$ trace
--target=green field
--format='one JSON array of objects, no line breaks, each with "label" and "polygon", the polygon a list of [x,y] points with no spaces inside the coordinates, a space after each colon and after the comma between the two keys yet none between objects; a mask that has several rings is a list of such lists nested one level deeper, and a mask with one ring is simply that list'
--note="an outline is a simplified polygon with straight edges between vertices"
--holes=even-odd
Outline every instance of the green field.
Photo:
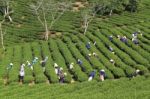
[{"label": "green field", "polygon": [[24,99],[28,98],[33,99],[59,99],[57,98],[66,99],[78,99],[76,98],[83,99],[101,99],[99,98],[106,99],[121,99],[119,98],[128,99],[149,99],[150,97],[150,89],[149,91],[150,85],[149,86],[150,80],[146,78],[142,77],[138,77],[136,78],[131,80],[124,78],[123,78],[119,80],[107,80],[104,82],[95,82],[97,81],[79,83],[69,84],[64,85],[56,84],[49,85],[45,84],[38,84],[34,86],[30,86],[26,85],[21,86],[12,84],[9,86],[1,86],[0,93],[1,91],[0,96],[4,99]]},{"label": "green field", "polygon": [[[44,29],[37,20],[36,16],[32,14],[29,8],[29,4],[35,0],[16,0],[14,6],[14,12],[12,16],[14,22],[12,23],[7,22],[3,25],[7,32],[4,38],[4,45],[7,47],[5,52],[1,47],[0,52],[0,97],[7,99],[59,99],[57,98],[64,99],[110,99],[150,99],[150,30],[150,0],[141,0],[142,5],[137,12],[132,13],[128,12],[124,12],[120,14],[114,14],[110,17],[111,16],[96,16],[90,24],[88,29],[86,35],[83,35],[83,31],[81,27],[81,18],[80,18],[82,10],[77,12],[70,11],[65,13],[54,25],[52,29],[56,34],[51,35],[48,41],[44,41],[42,35]],[[34,66],[33,72],[29,67],[25,66],[25,76],[23,85],[18,85],[18,77],[20,65],[22,63],[26,63],[27,60],[31,61],[34,57],[38,57],[39,60]],[[67,73],[64,84],[60,84],[58,77],[55,73],[54,63],[57,63],[59,66],[63,67],[63,71]],[[135,45],[132,41],[132,33],[141,30],[142,36],[138,35],[139,44]],[[106,77],[104,82],[101,82],[99,78],[99,70],[104,69],[106,73]],[[45,66],[45,71],[44,73],[41,65],[39,61],[47,56],[49,57],[47,62]],[[96,75],[92,81],[88,83],[88,77],[91,71],[96,70]],[[6,73],[7,65],[12,62],[14,65],[8,75]],[[127,43],[120,41],[117,37],[118,35],[127,37]],[[134,73],[138,68],[140,71],[140,75],[137,77],[129,79]],[[69,66],[72,62],[75,63],[74,68],[70,71]],[[97,57],[92,56],[88,58],[88,54],[92,54],[94,51],[97,55]],[[81,67],[77,62],[78,59],[82,59],[83,63]],[[87,50],[86,45],[89,42],[91,42],[91,48]],[[113,47],[115,55],[109,50],[109,46]],[[8,83],[6,86],[4,82],[6,75],[8,78]],[[113,35],[113,39],[111,42],[109,39],[109,35]],[[110,63],[110,59],[114,59],[115,64]],[[73,79],[76,82],[71,83]],[[96,40],[96,45],[93,44]],[[34,83],[32,86],[31,82]],[[0,16],[0,21],[2,18]]]}]

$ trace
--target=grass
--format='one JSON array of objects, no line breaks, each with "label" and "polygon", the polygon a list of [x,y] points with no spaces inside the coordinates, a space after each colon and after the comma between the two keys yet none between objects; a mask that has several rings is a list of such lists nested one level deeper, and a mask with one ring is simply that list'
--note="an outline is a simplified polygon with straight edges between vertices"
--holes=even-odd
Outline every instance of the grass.
[{"label": "grass", "polygon": [[[145,78],[146,77],[140,77],[140,76],[131,80],[130,80],[126,78],[122,78],[119,80],[107,80],[103,82],[99,82],[95,81],[89,82],[77,83],[64,85],[56,84],[49,85],[45,84],[40,84],[32,86],[24,85],[20,86],[15,84],[16,85],[5,86],[1,86],[0,92],[1,92],[0,96],[4,99],[14,98],[19,99],[23,99],[27,98],[34,99],[46,98],[46,99],[50,98],[55,99],[59,98],[64,99],[78,99],[76,98],[85,99],[97,99],[101,98],[106,99],[118,99],[122,98],[127,99],[148,99],[150,96],[149,94],[150,90],[149,91],[150,85],[149,87],[150,80]],[[130,89],[129,87],[130,85]]]}]

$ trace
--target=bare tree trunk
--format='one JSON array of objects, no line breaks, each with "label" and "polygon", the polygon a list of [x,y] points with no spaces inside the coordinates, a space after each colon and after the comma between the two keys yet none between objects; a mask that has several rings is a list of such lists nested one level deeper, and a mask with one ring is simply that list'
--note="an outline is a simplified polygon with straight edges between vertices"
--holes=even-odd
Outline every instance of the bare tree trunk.
[{"label": "bare tree trunk", "polygon": [[84,31],[84,34],[85,36],[88,28],[88,24],[90,23],[86,23]]},{"label": "bare tree trunk", "polygon": [[109,16],[111,16],[113,11],[112,12],[112,8],[109,14]]},{"label": "bare tree trunk", "polygon": [[5,50],[4,41],[4,34],[2,30],[2,23],[0,23],[0,29],[1,41],[2,48]]},{"label": "bare tree trunk", "polygon": [[[67,5],[72,3],[66,2],[53,2],[53,0],[48,0],[49,2],[46,1],[46,2],[43,0],[35,0],[37,1],[35,6],[35,4],[33,4],[29,5],[31,6],[31,8],[37,16],[38,20],[42,25],[45,30],[44,39],[47,40],[49,39],[50,32],[52,28],[54,23],[59,19],[60,19],[60,18],[69,7],[69,5]],[[50,22],[50,27],[47,25],[49,25],[48,22],[49,20],[46,19],[49,14],[47,13],[50,13],[52,17],[52,20]]]},{"label": "bare tree trunk", "polygon": [[[12,22],[12,18],[11,18],[10,14],[14,12],[12,11],[8,11],[10,10],[9,6],[10,8],[9,3],[11,2],[7,1],[5,2],[6,4],[6,8],[4,10],[3,20],[0,21],[0,32],[1,40],[1,44],[4,50],[5,50],[4,41],[4,37],[5,33],[2,28],[3,23],[5,22],[6,18],[8,18],[10,22]],[[6,0],[4,0],[4,1],[5,1]]]},{"label": "bare tree trunk", "polygon": [[49,33],[48,26],[46,18],[45,11],[44,7],[42,5],[42,11],[44,20],[45,32],[45,40],[47,41],[49,38]]},{"label": "bare tree trunk", "polygon": [[10,17],[12,16],[8,16],[10,22],[13,22],[12,18]]},{"label": "bare tree trunk", "polygon": [[45,40],[47,41],[49,38],[49,32],[47,24],[45,24]]},{"label": "bare tree trunk", "polygon": [[11,16],[10,15],[11,11],[9,11],[10,7],[9,9],[9,2],[7,2],[7,6],[5,11],[5,15],[8,15],[8,18],[10,22],[13,22]]}]

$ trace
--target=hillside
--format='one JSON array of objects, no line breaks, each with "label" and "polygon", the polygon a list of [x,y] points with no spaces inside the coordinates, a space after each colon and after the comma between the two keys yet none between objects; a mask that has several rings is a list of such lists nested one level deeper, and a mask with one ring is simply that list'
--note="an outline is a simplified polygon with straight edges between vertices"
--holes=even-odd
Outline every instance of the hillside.
[{"label": "hillside", "polygon": [[[24,1],[20,0],[15,0],[14,7],[14,12],[12,16],[13,20],[13,23],[5,23],[5,27],[7,30],[7,35],[5,35],[5,40],[4,38],[5,46],[9,46],[20,43],[25,42],[31,42],[37,40],[42,39],[41,35],[44,30],[41,25],[37,18],[32,12],[30,8],[30,6],[34,0],[28,0]],[[113,26],[113,28],[116,29],[120,27],[122,30],[127,31],[127,30],[122,27],[124,26],[131,30],[127,32],[131,32],[130,33],[137,31],[139,29],[146,34],[144,35],[145,37],[148,31],[149,34],[149,0],[142,0],[142,2],[143,6],[140,8],[138,13],[124,13],[120,15],[114,15],[111,17],[103,17],[95,18],[91,24],[90,25],[89,30],[93,30],[93,28],[96,29],[97,27],[104,28],[109,27],[110,30]],[[80,33],[81,31],[81,26],[80,28],[81,22],[81,13],[79,12],[67,12],[62,16],[60,20],[55,23],[53,29],[52,27],[52,31],[55,31],[60,32],[64,34],[69,33]]]},{"label": "hillside", "polygon": [[[4,38],[5,52],[1,47],[0,50],[0,96],[7,99],[18,98],[42,99],[49,98],[55,99],[59,98],[64,99],[75,99],[79,98],[84,99],[99,99],[100,97],[106,99],[118,99],[122,98],[127,99],[149,99],[150,87],[149,85],[150,81],[150,21],[150,0],[142,0],[142,5],[137,12],[131,13],[126,11],[120,14],[114,14],[111,16],[96,16],[89,25],[89,27],[85,35],[83,33],[82,23],[81,19],[82,9],[78,11],[68,11],[55,23],[50,32],[51,32],[49,40],[45,41],[44,36],[45,31],[38,20],[35,14],[33,14],[31,10],[29,5],[35,1],[33,0],[16,0],[14,4],[13,23],[6,22],[3,27],[7,33],[5,34]],[[54,65],[56,62],[59,67],[63,67],[63,71],[66,75],[64,80],[64,84],[60,84],[58,75],[56,73]],[[24,67],[25,73],[24,81],[23,85],[18,85],[18,78],[20,66],[23,62],[26,66]],[[104,82],[100,81],[99,75],[99,71],[104,69],[106,74]],[[27,61],[31,62],[36,58],[34,57],[38,57],[38,61],[33,64],[33,70],[28,66]],[[90,74],[94,70],[96,74],[92,82],[87,82]],[[137,36],[138,44],[133,43],[133,33],[138,32],[140,33]],[[138,77],[132,78],[136,71],[136,70],[140,70]],[[48,58],[44,67],[41,63],[47,56]],[[7,68],[11,62],[13,66],[9,72]],[[71,63],[75,63],[73,69],[69,68]],[[82,66],[78,62],[79,58],[82,62]],[[48,14],[48,21],[52,20]],[[90,41],[90,48],[86,47]],[[127,40],[121,40],[126,36]],[[114,49],[111,51],[110,47]],[[114,38],[110,38],[111,35]]]}]

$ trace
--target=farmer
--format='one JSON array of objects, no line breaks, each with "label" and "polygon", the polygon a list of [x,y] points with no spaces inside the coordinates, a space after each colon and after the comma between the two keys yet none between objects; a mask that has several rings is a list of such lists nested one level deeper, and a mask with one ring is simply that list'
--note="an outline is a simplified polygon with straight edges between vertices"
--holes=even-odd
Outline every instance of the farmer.
[{"label": "farmer", "polygon": [[19,74],[19,80],[20,84],[23,84],[25,72],[24,70],[25,64],[21,64]]},{"label": "farmer", "polygon": [[127,43],[127,37],[125,36],[123,36],[123,42],[126,43]]},{"label": "farmer", "polygon": [[137,38],[138,34],[141,34],[142,37],[142,34],[140,30],[138,30],[138,31],[133,33],[132,36],[133,38]]},{"label": "farmer", "polygon": [[77,60],[77,64],[79,64],[79,66],[83,69],[81,70],[85,72],[86,71],[85,67],[82,66],[83,62],[79,59]]},{"label": "farmer", "polygon": [[72,70],[74,67],[74,63],[73,62],[69,65],[69,69]]},{"label": "farmer", "polygon": [[115,62],[113,59],[110,59],[110,61],[114,66]]},{"label": "farmer", "polygon": [[4,84],[7,85],[8,83],[9,72],[12,68],[13,67],[13,63],[9,63],[9,65],[7,65],[6,71],[6,75],[4,80]]},{"label": "farmer", "polygon": [[80,66],[81,65],[84,63],[79,59],[78,58],[77,62]]},{"label": "farmer", "polygon": [[137,38],[132,38],[132,42],[137,45],[139,44],[139,42]]},{"label": "farmer", "polygon": [[43,73],[45,70],[45,66],[48,59],[48,56],[46,56],[44,60],[40,61],[41,64],[43,68]]},{"label": "farmer", "polygon": [[114,50],[110,45],[109,47],[109,51],[110,51],[114,54],[115,54]]},{"label": "farmer", "polygon": [[95,46],[97,42],[95,40],[94,42],[94,46]]},{"label": "farmer", "polygon": [[31,69],[32,71],[33,69],[33,65],[38,61],[38,57],[34,57],[34,59],[33,59],[31,64],[27,59],[27,67],[28,65]]},{"label": "farmer", "polygon": [[97,57],[98,56],[96,52],[94,52],[92,53],[94,57]]},{"label": "farmer", "polygon": [[134,32],[132,35],[133,38],[137,38],[138,32]]},{"label": "farmer", "polygon": [[109,37],[110,42],[111,41],[113,40],[113,36],[111,34]]},{"label": "farmer", "polygon": [[99,73],[100,75],[100,80],[103,81],[104,81],[105,75],[105,70],[103,68],[102,71],[101,69]]},{"label": "farmer", "polygon": [[86,45],[86,48],[89,49],[91,48],[90,43],[89,41]]},{"label": "farmer", "polygon": [[117,37],[120,41],[121,37],[120,34],[119,36],[118,34]]},{"label": "farmer", "polygon": [[64,82],[65,75],[67,75],[67,73],[63,73],[63,68],[61,66],[60,71],[58,74],[59,78],[59,82],[61,83],[65,83]]},{"label": "farmer", "polygon": [[38,61],[38,57],[34,57],[33,62],[32,60],[32,65],[33,65]]},{"label": "farmer", "polygon": [[93,70],[90,74],[88,80],[89,81],[93,81],[91,80],[95,77],[96,71],[96,70]]},{"label": "farmer", "polygon": [[126,36],[124,36],[120,38],[121,41],[125,43],[127,43],[127,39]]},{"label": "farmer", "polygon": [[60,70],[60,68],[57,63],[54,63],[54,66],[56,75],[58,75],[58,74]]},{"label": "farmer", "polygon": [[13,63],[11,63],[7,66],[7,70],[11,70],[13,66]]},{"label": "farmer", "polygon": [[133,74],[133,78],[140,74],[140,70],[138,68]]},{"label": "farmer", "polygon": [[90,62],[90,57],[92,56],[90,52],[87,56],[87,58]]},{"label": "farmer", "polygon": [[31,63],[27,60],[27,66],[31,68],[32,71],[33,69],[33,67]]},{"label": "farmer", "polygon": [[110,46],[109,45],[109,49],[112,53],[114,49]]}]

